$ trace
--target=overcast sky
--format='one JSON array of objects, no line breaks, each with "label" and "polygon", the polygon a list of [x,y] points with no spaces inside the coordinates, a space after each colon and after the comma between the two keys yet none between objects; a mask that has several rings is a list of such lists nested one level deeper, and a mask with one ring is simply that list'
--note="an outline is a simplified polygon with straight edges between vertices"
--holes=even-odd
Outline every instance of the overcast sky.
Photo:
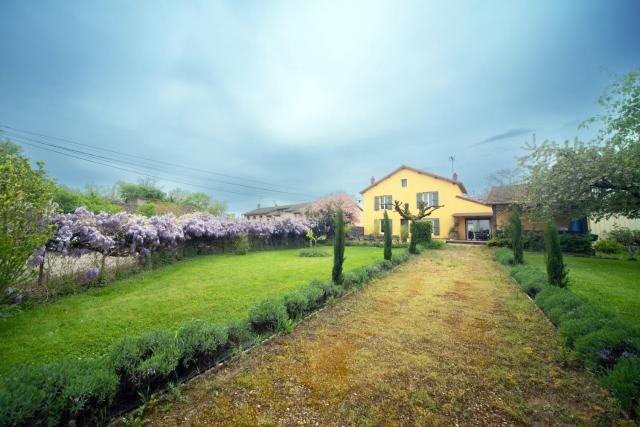
[{"label": "overcast sky", "polygon": [[[32,158],[45,160],[49,174],[68,186],[82,188],[87,183],[110,185],[119,180],[136,181],[144,173],[155,176],[163,190],[179,187],[206,191],[216,199],[227,200],[230,211],[241,212],[261,204],[297,202],[340,190],[356,195],[373,176],[380,177],[403,164],[450,176],[449,155],[456,155],[455,168],[469,190],[483,190],[486,175],[500,168],[513,167],[523,145],[535,133],[538,140],[587,137],[576,128],[580,121],[600,111],[595,101],[613,77],[640,66],[640,1],[478,1],[458,2],[302,1],[281,2],[39,1],[2,1],[0,8],[0,125],[47,135],[47,140],[26,134],[19,140]],[[37,148],[34,139],[89,152],[87,147],[69,145],[69,141],[102,147],[101,156],[126,160],[116,169]],[[115,151],[165,162],[152,164],[140,159],[120,157]],[[143,164],[155,165],[155,169],[140,169]],[[167,163],[191,166],[191,171]]]}]

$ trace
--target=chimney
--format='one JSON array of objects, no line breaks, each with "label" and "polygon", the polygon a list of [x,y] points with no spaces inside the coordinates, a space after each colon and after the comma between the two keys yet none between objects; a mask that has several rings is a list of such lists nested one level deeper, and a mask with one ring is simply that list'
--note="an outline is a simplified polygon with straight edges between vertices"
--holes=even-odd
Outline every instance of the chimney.
[{"label": "chimney", "polygon": [[458,181],[458,174],[454,172],[453,175],[452,180],[457,183]]},{"label": "chimney", "polygon": [[376,181],[374,176],[373,175],[370,179],[370,181],[371,185],[375,184]]}]

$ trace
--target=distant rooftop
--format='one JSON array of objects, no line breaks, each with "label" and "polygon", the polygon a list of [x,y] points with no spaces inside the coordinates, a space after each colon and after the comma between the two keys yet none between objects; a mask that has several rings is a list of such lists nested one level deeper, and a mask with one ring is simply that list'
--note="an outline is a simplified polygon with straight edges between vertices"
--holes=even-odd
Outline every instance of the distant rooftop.
[{"label": "distant rooftop", "polygon": [[511,184],[509,185],[501,185],[492,187],[487,197],[487,204],[508,204],[523,201],[527,193],[525,184]]},{"label": "distant rooftop", "polygon": [[258,207],[258,208],[244,213],[243,216],[276,216],[282,213],[302,213],[312,203],[300,203],[296,204],[284,205],[280,205],[265,207]]}]

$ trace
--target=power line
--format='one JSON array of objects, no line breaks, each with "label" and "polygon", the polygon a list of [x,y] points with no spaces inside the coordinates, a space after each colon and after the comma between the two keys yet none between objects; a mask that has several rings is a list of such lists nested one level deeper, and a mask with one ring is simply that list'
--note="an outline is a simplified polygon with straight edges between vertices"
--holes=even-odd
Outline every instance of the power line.
[{"label": "power line", "polygon": [[[146,161],[198,172],[239,180],[254,182],[269,186],[294,189],[299,191],[301,189],[283,184],[275,184],[260,180],[230,175],[217,172],[174,163],[126,153],[118,151],[95,146],[60,137],[46,135],[41,133],[16,128],[6,125],[0,125],[0,127],[8,130],[14,134],[18,133],[22,133],[46,139],[53,139],[75,145],[89,148],[100,151],[107,152],[121,156],[133,158]],[[266,191],[295,194],[303,194],[301,193],[294,193],[261,187],[250,186],[242,184],[224,181],[219,182],[230,185],[243,186],[249,188],[261,189]],[[309,193],[303,190],[305,195]],[[122,161],[118,159],[115,161]]]},{"label": "power line", "polygon": [[[78,156],[86,156],[108,162],[118,164],[123,164],[134,167],[153,170],[170,174],[175,176],[182,177],[183,175],[166,171],[166,168],[162,168],[154,166],[145,165],[124,160],[100,155],[66,147],[56,144],[45,142],[22,136],[15,136],[14,134],[13,138],[20,142],[29,141],[33,143],[66,151],[77,155]],[[185,175],[192,178],[208,180],[218,183],[233,185],[251,190],[267,191],[296,196],[308,196],[307,194],[297,193],[280,190],[275,190],[261,187],[232,183],[225,181],[216,180],[211,178],[205,178],[198,176],[193,176]],[[0,133],[7,133],[1,130],[0,130]]]},{"label": "power line", "polygon": [[253,196],[257,195],[264,196],[264,194],[248,193],[242,193],[220,188],[212,187],[194,183],[168,178],[164,176],[154,175],[147,172],[129,168],[127,168],[104,162],[93,160],[67,153],[29,143],[22,141],[18,141],[22,144],[30,146],[39,149],[59,154],[65,156],[89,162],[95,164],[109,167],[120,170],[145,176],[150,178],[168,181],[180,184],[194,186],[210,190],[224,192],[244,196]]}]

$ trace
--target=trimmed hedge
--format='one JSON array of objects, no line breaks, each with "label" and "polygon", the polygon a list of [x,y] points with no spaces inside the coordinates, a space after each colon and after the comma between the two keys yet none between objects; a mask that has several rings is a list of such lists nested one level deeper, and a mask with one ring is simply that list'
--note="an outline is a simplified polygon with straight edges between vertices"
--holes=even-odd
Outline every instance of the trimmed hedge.
[{"label": "trimmed hedge", "polygon": [[177,329],[155,331],[136,337],[124,337],[113,345],[108,355],[96,359],[67,360],[51,364],[21,366],[6,377],[0,389],[0,426],[53,425],[84,425],[105,424],[110,417],[121,411],[132,409],[142,402],[142,397],[163,389],[171,382],[184,380],[228,358],[233,352],[233,348],[247,348],[259,341],[256,335],[267,336],[290,328],[294,322],[324,305],[332,299],[342,296],[348,287],[359,287],[410,259],[409,253],[395,254],[391,259],[345,273],[344,287],[332,283],[315,280],[297,291],[289,293],[280,299],[273,298],[262,301],[250,310],[248,321],[243,322],[233,321],[223,328],[201,319],[187,323]]},{"label": "trimmed hedge", "polygon": [[[592,234],[559,233],[559,238],[560,246],[563,253],[568,253],[586,255],[593,255],[594,251],[592,247]],[[533,231],[529,230],[523,232],[523,245],[525,250],[536,251],[544,251],[544,239],[543,232],[539,231]],[[489,247],[511,247],[511,237],[505,235],[503,236],[495,237],[486,242]]]},{"label": "trimmed hedge", "polygon": [[[510,268],[510,273],[521,289],[529,295],[558,329],[558,333],[568,347],[574,350],[586,367],[596,374],[603,385],[613,393],[621,403],[623,408],[633,417],[640,415],[640,331],[630,328],[612,315],[597,308],[590,303],[578,297],[567,288],[560,288],[549,284],[545,273],[538,268],[528,265],[518,265]],[[502,264],[509,265],[511,260],[506,254],[507,249],[497,249],[495,255]]]}]

